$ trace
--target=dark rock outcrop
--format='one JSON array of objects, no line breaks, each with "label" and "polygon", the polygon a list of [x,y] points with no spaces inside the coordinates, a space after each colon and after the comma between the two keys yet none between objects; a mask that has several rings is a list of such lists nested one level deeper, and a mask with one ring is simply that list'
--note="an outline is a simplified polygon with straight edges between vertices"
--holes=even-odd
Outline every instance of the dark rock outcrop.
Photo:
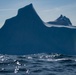
[{"label": "dark rock outcrop", "polygon": [[43,22],[37,14],[35,10],[34,9],[32,4],[30,4],[23,8],[19,9],[17,16],[13,17],[13,18],[6,20],[6,21],[3,27],[1,28],[0,33],[0,54],[16,54],[20,55],[27,54],[42,53],[59,53],[71,55],[72,54],[76,54],[76,29],[69,28],[63,27],[60,28],[56,27],[46,27]]},{"label": "dark rock outcrop", "polygon": [[61,16],[54,21],[46,22],[49,24],[59,25],[72,26],[72,24],[69,18],[65,17],[67,16],[59,15]]}]

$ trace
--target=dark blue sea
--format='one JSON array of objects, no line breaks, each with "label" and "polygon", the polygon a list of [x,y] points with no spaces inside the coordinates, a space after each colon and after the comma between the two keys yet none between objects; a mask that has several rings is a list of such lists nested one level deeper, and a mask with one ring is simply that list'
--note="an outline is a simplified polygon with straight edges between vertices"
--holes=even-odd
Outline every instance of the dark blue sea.
[{"label": "dark blue sea", "polygon": [[76,56],[70,56],[59,54],[54,54],[40,53],[42,54],[38,54],[24,55],[2,55],[1,53],[0,58],[0,75],[76,75]]}]

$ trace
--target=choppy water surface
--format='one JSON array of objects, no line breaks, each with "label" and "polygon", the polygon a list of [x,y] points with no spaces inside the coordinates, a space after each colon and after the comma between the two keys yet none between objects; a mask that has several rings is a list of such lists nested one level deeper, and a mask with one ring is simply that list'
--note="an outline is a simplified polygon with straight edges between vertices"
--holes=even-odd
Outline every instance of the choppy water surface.
[{"label": "choppy water surface", "polygon": [[25,55],[20,56],[22,55],[19,56],[15,55],[0,55],[0,75],[76,75],[76,56],[69,56],[58,54],[49,54],[41,53],[43,54],[39,54]]}]

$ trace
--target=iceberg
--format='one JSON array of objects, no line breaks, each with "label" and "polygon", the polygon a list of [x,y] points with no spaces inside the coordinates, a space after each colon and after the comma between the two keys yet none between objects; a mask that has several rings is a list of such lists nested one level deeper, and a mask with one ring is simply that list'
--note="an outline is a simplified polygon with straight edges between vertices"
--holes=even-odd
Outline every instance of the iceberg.
[{"label": "iceberg", "polygon": [[67,25],[55,25],[47,26],[48,24],[46,25],[41,19],[36,12],[32,4],[30,4],[18,10],[18,14],[15,16],[11,18],[6,20],[4,25],[3,26],[0,30],[0,54],[18,55],[32,54],[41,53],[58,53],[72,55],[76,55],[76,27],[71,26],[71,23],[67,28]]}]

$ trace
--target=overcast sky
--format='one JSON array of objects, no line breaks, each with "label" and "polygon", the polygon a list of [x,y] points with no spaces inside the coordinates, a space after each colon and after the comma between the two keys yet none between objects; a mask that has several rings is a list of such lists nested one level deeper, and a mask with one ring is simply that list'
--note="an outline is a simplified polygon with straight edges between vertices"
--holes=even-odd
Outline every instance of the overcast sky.
[{"label": "overcast sky", "polygon": [[74,26],[75,24],[76,26],[76,0],[0,0],[0,27],[4,24],[5,20],[14,16],[17,14],[18,9],[23,7],[31,3],[32,3],[39,16],[40,16],[43,21],[47,22],[48,21],[52,21],[56,19],[57,18],[62,14],[68,17],[68,19],[69,17],[72,22]]}]

